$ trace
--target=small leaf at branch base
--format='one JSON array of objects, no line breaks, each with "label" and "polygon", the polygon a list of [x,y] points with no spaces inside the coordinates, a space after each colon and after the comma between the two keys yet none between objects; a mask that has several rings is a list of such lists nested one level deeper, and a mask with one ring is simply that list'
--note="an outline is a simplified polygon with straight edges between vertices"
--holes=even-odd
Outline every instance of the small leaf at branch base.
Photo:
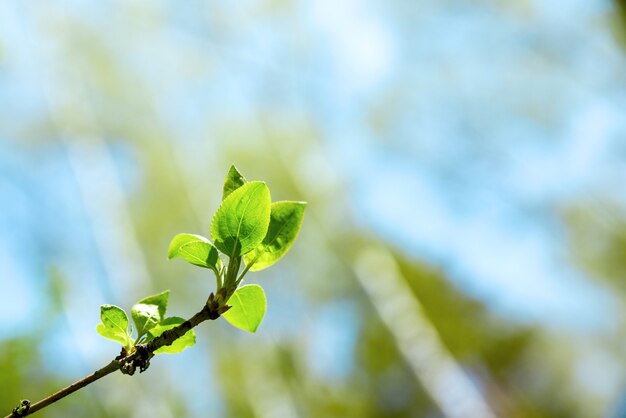
[{"label": "small leaf at branch base", "polygon": [[188,262],[197,266],[209,268],[218,271],[221,266],[221,261],[219,258],[217,249],[211,243],[208,239],[200,235],[182,233],[175,236],[171,242],[168,251],[168,258],[181,257]]},{"label": "small leaf at branch base", "polygon": [[247,266],[252,263],[251,271],[258,271],[267,268],[276,262],[285,255],[295,241],[301,226],[306,205],[305,202],[282,201],[271,204],[271,210],[270,221],[267,233],[262,242],[252,251],[244,256],[244,260]]},{"label": "small leaf at branch base", "polygon": [[116,306],[107,304],[101,306],[101,315],[100,315],[102,323],[98,324],[96,329],[99,334],[104,337],[120,343],[128,348],[132,345],[132,341],[128,331],[128,318],[124,310]]},{"label": "small leaf at branch base", "polygon": [[232,165],[229,170],[223,186],[223,196],[222,201],[231,193],[237,189],[242,186],[247,182],[243,175],[240,173],[234,165]]},{"label": "small leaf at branch base", "polygon": [[260,324],[265,314],[266,308],[266,299],[264,291],[261,286],[254,284],[250,284],[238,288],[226,303],[232,307],[222,315],[231,325],[249,332],[254,333]]},{"label": "small leaf at branch base", "polygon": [[266,234],[270,219],[271,199],[269,190],[265,183],[256,181],[247,183],[229,194],[220,206],[213,218],[210,229],[215,246],[222,252],[231,258],[245,254],[261,243]]},{"label": "small leaf at branch base", "polygon": [[145,335],[148,331],[158,325],[161,319],[157,305],[152,305],[139,303],[132,306],[131,314],[137,330],[138,337]]},{"label": "small leaf at branch base", "polygon": [[138,301],[137,304],[156,305],[158,308],[159,314],[162,320],[165,316],[166,310],[167,310],[168,302],[170,291],[166,289],[164,292],[146,297]]},{"label": "small leaf at branch base", "polygon": [[[190,330],[168,346],[164,346],[153,352],[156,354],[173,354],[178,353],[189,347],[195,345],[196,337],[194,330]],[[171,317],[163,320],[160,324],[148,331],[149,336],[148,341],[150,341],[159,336],[164,332],[177,326],[186,321],[182,318],[178,317]]]},{"label": "small leaf at branch base", "polygon": [[131,314],[137,330],[138,338],[146,334],[151,329],[160,323],[165,316],[168,302],[169,290],[168,290],[158,294],[149,296],[137,302],[131,309]]},{"label": "small leaf at branch base", "polygon": [[126,333],[122,334],[111,329],[106,327],[103,323],[98,323],[96,329],[98,334],[105,338],[112,340],[121,344],[127,347],[129,346],[129,338]]}]

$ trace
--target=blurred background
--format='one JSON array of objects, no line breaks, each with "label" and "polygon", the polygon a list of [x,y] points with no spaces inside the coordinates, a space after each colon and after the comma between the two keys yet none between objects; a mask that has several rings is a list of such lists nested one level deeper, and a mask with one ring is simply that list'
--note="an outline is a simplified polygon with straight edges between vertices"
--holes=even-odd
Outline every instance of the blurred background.
[{"label": "blurred background", "polygon": [[208,235],[210,220],[219,203],[223,178],[233,162],[249,180],[266,180],[275,200],[307,200],[309,204],[300,236],[287,256],[273,268],[246,276],[265,287],[269,302],[266,318],[255,336],[233,328],[221,320],[199,326],[197,345],[180,355],[158,355],[147,372],[133,377],[114,374],[39,412],[41,417],[555,417],[626,417],[626,122],[626,4],[616,0],[524,0],[320,1],[259,0],[240,2],[80,2],[0,2],[0,415],[6,415],[22,399],[38,400],[105,365],[120,351],[117,345],[96,335],[100,304],[112,303],[126,308],[144,296],[171,289],[169,314],[188,317],[199,310],[215,283],[210,272],[165,257],[170,239],[180,231]]}]

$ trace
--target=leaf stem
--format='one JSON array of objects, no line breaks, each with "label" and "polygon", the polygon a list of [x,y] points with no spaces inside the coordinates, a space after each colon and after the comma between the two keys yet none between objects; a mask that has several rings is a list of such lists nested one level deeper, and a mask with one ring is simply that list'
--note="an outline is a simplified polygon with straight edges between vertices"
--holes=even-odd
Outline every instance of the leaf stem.
[{"label": "leaf stem", "polygon": [[223,277],[225,269],[224,265],[219,270],[215,269],[213,270],[215,274],[216,278],[216,284],[217,286],[216,291],[219,291],[223,286]]},{"label": "leaf stem", "polygon": [[239,284],[245,275],[250,269],[253,265],[256,260],[256,258],[254,261],[247,265],[238,278],[237,277],[236,285],[240,285]]},{"label": "leaf stem", "polygon": [[229,261],[228,267],[224,281],[224,285],[230,293],[232,287],[232,291],[234,291],[234,287],[236,287],[237,279],[237,275],[239,271],[241,262],[241,256],[233,256]]}]

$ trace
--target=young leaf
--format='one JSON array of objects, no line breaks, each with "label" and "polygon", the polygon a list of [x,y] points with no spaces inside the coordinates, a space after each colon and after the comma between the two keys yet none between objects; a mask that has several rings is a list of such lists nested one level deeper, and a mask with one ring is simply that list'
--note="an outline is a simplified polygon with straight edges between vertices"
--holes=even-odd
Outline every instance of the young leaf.
[{"label": "young leaf", "polygon": [[130,337],[125,333],[123,334],[106,327],[103,323],[99,323],[96,328],[97,332],[103,337],[117,342],[121,344],[126,347],[130,347],[132,345]]},{"label": "young leaf", "polygon": [[163,292],[155,295],[146,297],[137,302],[137,304],[155,305],[158,307],[158,311],[162,320],[165,316],[166,310],[167,310],[168,302],[170,292],[171,291],[167,290]]},{"label": "young leaf", "polygon": [[223,200],[231,193],[235,190],[242,186],[247,182],[243,175],[240,173],[234,165],[231,165],[223,186]]},{"label": "young leaf", "polygon": [[231,325],[249,332],[254,333],[260,324],[264,316],[266,309],[266,298],[262,287],[255,284],[250,284],[238,288],[226,303],[232,307],[222,315]]},{"label": "young leaf", "polygon": [[148,333],[146,332],[159,324],[164,317],[166,312],[169,294],[169,290],[168,290],[159,294],[147,297],[137,302],[131,309],[131,314],[137,330],[138,338]]},{"label": "young leaf", "polygon": [[240,256],[252,250],[262,241],[266,234],[270,217],[271,199],[269,190],[265,183],[256,181],[247,183],[229,194],[217,211],[212,221],[210,229],[212,237],[216,247],[225,254],[230,257]]},{"label": "young leaf", "polygon": [[198,235],[182,233],[175,236],[172,240],[169,247],[168,254],[169,259],[180,256],[188,262],[195,265],[212,269],[217,271],[221,266],[221,261],[218,255],[217,249],[212,245],[208,239],[202,236]]},{"label": "young leaf", "polygon": [[97,325],[97,332],[102,336],[120,343],[129,348],[132,344],[131,338],[128,332],[128,318],[124,310],[116,306],[106,304],[101,306],[101,323]]},{"label": "young leaf", "polygon": [[252,251],[246,254],[244,258],[246,265],[252,264],[249,270],[258,271],[267,268],[284,256],[294,242],[300,229],[306,205],[306,202],[301,202],[282,201],[271,204],[271,212],[270,221],[267,234],[261,243]]},{"label": "young leaf", "polygon": [[[163,354],[161,353],[174,354],[182,351],[185,349],[194,345],[196,341],[196,336],[193,330],[190,330],[168,346],[164,346],[153,352],[156,354]],[[172,317],[164,319],[160,324],[148,331],[149,336],[148,341],[152,340],[160,335],[165,331],[173,328],[183,323],[185,320],[179,317]]]}]

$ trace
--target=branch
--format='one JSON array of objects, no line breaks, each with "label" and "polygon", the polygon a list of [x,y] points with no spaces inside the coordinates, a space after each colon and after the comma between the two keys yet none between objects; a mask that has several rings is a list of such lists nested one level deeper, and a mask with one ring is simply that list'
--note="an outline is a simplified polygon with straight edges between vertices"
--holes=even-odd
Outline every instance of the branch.
[{"label": "branch", "polygon": [[136,350],[128,356],[123,348],[122,354],[100,369],[36,403],[32,404],[27,400],[23,400],[6,418],[15,418],[30,415],[52,404],[78,390],[118,370],[125,374],[133,375],[138,367],[141,373],[148,368],[150,359],[154,356],[154,352],[160,348],[171,344],[190,330],[206,320],[215,320],[230,308],[223,303],[224,299],[219,291],[217,298],[211,293],[207,302],[199,312],[178,326],[164,332],[160,336],[145,344],[136,345]]}]

